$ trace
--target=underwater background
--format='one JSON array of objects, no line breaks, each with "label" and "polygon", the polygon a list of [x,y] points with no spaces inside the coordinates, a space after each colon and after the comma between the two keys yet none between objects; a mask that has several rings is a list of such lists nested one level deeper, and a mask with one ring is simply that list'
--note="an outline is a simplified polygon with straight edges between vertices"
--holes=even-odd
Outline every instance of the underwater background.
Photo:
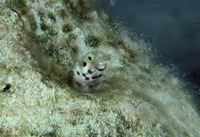
[{"label": "underwater background", "polygon": [[112,1],[102,0],[101,3],[105,10],[111,15],[116,18],[125,23],[131,28],[140,33],[146,35],[152,39],[153,45],[157,51],[158,57],[163,64],[168,66],[175,67],[178,71],[178,75],[186,81],[190,87],[194,89],[194,95],[200,105],[200,48],[200,1],[196,0],[188,1],[190,0],[164,0],[166,1],[158,0],[153,1],[147,0],[128,0],[124,1],[120,0]]}]

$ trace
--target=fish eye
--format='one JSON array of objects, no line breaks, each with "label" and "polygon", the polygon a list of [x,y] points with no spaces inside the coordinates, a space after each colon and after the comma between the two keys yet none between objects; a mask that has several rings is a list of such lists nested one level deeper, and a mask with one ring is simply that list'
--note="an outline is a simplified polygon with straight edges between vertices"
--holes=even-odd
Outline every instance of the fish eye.
[{"label": "fish eye", "polygon": [[89,56],[88,59],[90,61],[93,59]]},{"label": "fish eye", "polygon": [[94,60],[94,55],[90,53],[86,55],[87,62],[92,63]]}]

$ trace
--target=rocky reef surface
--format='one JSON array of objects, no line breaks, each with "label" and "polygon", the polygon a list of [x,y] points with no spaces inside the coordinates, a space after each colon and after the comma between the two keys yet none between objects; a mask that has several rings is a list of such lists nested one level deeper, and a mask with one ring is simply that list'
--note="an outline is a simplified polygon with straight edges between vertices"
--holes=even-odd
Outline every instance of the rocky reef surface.
[{"label": "rocky reef surface", "polygon": [[[174,71],[159,64],[155,59],[155,53],[151,48],[151,44],[148,39],[136,33],[130,31],[120,23],[116,22],[112,19],[98,7],[95,1],[91,0],[53,0],[47,1],[31,0],[27,1],[23,0],[1,0],[0,5],[0,134],[3,136],[200,136],[200,119],[189,93],[190,91],[180,79],[175,75]],[[70,81],[75,62],[81,59],[88,51],[101,51],[109,60],[105,72],[98,82],[96,86],[89,91],[81,91],[72,89]]]}]

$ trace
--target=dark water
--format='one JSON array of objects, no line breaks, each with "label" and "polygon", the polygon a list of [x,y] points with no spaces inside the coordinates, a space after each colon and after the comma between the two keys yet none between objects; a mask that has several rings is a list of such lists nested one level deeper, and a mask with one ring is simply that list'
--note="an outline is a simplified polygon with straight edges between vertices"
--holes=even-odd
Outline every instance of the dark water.
[{"label": "dark water", "polygon": [[111,0],[101,0],[103,8],[112,16],[119,19],[138,31],[142,32],[152,38],[155,46],[158,51],[162,63],[167,65],[174,64],[179,68],[179,75],[189,83],[194,90],[194,95],[200,105],[200,41],[200,0],[137,0],[116,0],[114,6],[110,6],[108,5],[114,1]]}]

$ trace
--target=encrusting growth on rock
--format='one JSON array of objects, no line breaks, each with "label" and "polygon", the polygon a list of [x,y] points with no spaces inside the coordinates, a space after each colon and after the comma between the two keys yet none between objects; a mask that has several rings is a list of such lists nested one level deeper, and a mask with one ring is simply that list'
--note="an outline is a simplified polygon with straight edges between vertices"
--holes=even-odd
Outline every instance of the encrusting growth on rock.
[{"label": "encrusting growth on rock", "polygon": [[200,119],[190,95],[190,89],[186,88],[185,83],[175,75],[174,71],[161,65],[153,59],[155,54],[152,50],[152,44],[143,36],[124,27],[122,23],[117,22],[109,17],[98,5],[94,0],[53,0],[49,1],[41,0],[1,0],[0,5],[0,105],[0,136],[7,136],[98,136],[140,136],[144,137],[149,136],[200,136]]}]

